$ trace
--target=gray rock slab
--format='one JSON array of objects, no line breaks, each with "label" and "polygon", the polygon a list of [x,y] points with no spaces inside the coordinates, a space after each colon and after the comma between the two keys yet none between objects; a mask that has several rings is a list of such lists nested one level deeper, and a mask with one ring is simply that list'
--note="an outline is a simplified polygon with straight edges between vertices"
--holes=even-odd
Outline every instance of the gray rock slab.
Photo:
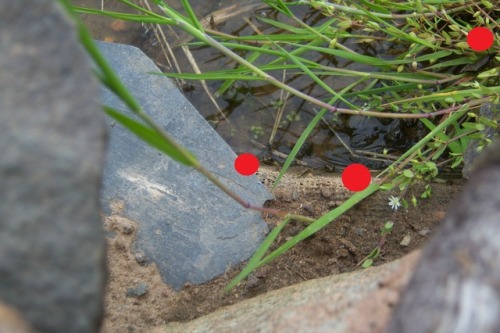
[{"label": "gray rock slab", "polygon": [[87,56],[79,44],[72,25],[54,0],[0,0],[0,300],[18,311],[37,332],[58,333],[81,333],[98,332],[102,316],[105,275],[105,240],[100,219],[99,196],[105,146],[105,122],[99,102],[99,85],[92,75],[92,68]]},{"label": "gray rock slab", "polygon": [[[148,259],[156,263],[164,281],[178,290],[187,282],[197,284],[202,283],[224,272],[227,268],[248,258],[258,246],[267,232],[267,227],[257,212],[244,209],[193,169],[179,164],[149,146],[110,119],[108,123],[110,134],[110,141],[106,163],[101,201],[107,215],[112,214],[111,205],[115,202],[123,202],[125,208],[120,214],[138,223],[138,229],[135,250],[145,254]],[[146,112],[178,142],[195,154],[204,166],[212,172],[231,189],[253,204],[261,205],[272,196],[255,176],[245,177],[238,174],[233,167],[236,155],[178,90],[168,78],[150,73],[160,73],[156,65],[137,48],[125,45],[99,42],[98,46],[112,67]],[[105,104],[131,115],[119,99],[104,89],[103,98]]]}]

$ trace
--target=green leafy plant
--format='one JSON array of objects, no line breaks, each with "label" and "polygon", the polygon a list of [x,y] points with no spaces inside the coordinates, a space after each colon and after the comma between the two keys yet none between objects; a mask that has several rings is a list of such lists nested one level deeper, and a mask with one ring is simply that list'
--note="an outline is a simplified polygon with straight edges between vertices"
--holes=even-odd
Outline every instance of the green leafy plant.
[{"label": "green leafy plant", "polygon": [[385,244],[387,235],[393,230],[394,223],[391,221],[387,221],[381,229],[381,238],[378,245],[360,262],[361,267],[366,268],[371,267],[376,259],[378,258],[381,252],[383,245]]}]

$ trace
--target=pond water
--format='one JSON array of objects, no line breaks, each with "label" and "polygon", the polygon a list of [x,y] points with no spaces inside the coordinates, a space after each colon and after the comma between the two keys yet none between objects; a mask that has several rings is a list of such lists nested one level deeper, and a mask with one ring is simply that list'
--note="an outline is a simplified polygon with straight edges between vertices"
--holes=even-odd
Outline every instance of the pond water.
[{"label": "pond water", "polygon": [[[190,101],[237,153],[246,152],[254,153],[264,160],[276,160],[281,163],[293,147],[302,132],[319,110],[316,106],[295,97],[287,95],[266,82],[255,81],[237,82],[221,96],[212,101],[199,81],[179,81],[178,84]],[[309,166],[331,170],[339,169],[353,162],[362,163],[373,169],[382,168],[387,165],[387,158],[374,157],[373,153],[381,154],[385,148],[391,154],[397,154],[412,145],[423,132],[419,122],[338,115],[328,113],[314,130],[298,155],[300,162]],[[162,71],[168,72],[177,71],[176,66],[167,61],[164,48],[168,42],[182,72],[194,72],[193,68],[186,54],[179,44],[190,41],[189,36],[168,26],[162,28],[164,38],[148,26],[139,23],[119,22],[103,16],[83,15],[83,19],[96,39],[134,45],[139,47],[156,62]],[[190,1],[199,18],[204,18],[209,28],[225,33],[242,36],[262,32],[266,34],[279,33],[278,29],[260,21],[259,17],[277,17],[278,13],[256,0],[247,1],[243,4],[239,1],[194,1]],[[224,68],[232,68],[236,65],[214,48],[198,47],[190,49],[196,64],[202,72]],[[320,99],[329,97],[328,93],[300,75],[279,71],[270,74],[305,93]],[[316,53],[305,57],[323,65],[372,72],[372,68],[329,56]],[[111,11],[132,12],[130,8],[118,1],[74,0],[73,4],[87,7],[100,8]],[[370,55],[386,53],[391,46],[382,44],[351,44],[347,41],[340,41],[346,46],[360,53]],[[319,13],[305,6],[297,9],[296,16],[302,18],[305,23],[314,26],[322,23],[326,19]],[[337,92],[353,82],[354,78],[325,76],[320,78]],[[217,90],[223,81],[207,81],[208,88],[213,92]],[[164,1],[173,7],[180,10],[179,1]],[[351,103],[362,107],[366,101],[351,99]],[[339,108],[345,105],[336,104]]]}]

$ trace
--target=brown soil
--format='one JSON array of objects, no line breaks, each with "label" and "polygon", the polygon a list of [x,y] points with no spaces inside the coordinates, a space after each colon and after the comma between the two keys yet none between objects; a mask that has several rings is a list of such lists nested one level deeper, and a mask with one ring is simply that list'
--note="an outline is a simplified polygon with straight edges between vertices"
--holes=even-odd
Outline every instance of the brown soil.
[{"label": "brown soil", "polygon": [[[266,292],[311,279],[359,269],[358,263],[380,242],[380,228],[389,219],[395,223],[393,232],[389,235],[376,265],[394,260],[422,246],[443,216],[448,204],[462,187],[462,180],[432,185],[433,195],[431,200],[420,200],[417,208],[413,207],[393,213],[388,204],[389,192],[377,193],[361,203],[317,233],[271,263],[259,269],[228,295],[222,290],[244,265],[228,269],[225,274],[203,285],[187,285],[177,293],[163,283],[154,265],[143,265],[130,249],[135,236],[136,224],[120,216],[118,211],[104,222],[106,230],[114,238],[109,238],[108,259],[110,276],[106,299],[106,316],[102,332],[148,332],[152,327],[174,321],[187,321],[211,312],[217,309]],[[330,196],[324,191],[305,190],[294,200],[285,196],[280,200],[267,202],[270,207],[314,217],[318,217],[338,205],[337,195]],[[279,237],[275,248],[306,227],[301,222],[291,222]],[[129,297],[126,292],[142,283],[148,285],[147,293],[139,297]],[[279,221],[275,218],[264,218],[272,227]],[[418,185],[411,189],[417,197],[423,187]],[[410,240],[408,246],[401,245],[403,238]],[[314,172],[310,177],[325,177]]]}]

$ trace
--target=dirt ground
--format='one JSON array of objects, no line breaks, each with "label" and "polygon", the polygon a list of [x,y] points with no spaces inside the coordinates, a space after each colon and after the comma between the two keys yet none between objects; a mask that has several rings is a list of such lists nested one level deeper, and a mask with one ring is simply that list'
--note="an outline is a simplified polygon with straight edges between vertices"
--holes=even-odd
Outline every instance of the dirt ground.
[{"label": "dirt ground", "polygon": [[[136,233],[136,223],[120,216],[118,212],[105,220],[105,228],[109,236],[108,253],[109,283],[106,295],[105,321],[102,332],[148,332],[152,327],[174,321],[188,321],[226,306],[273,290],[319,277],[360,269],[358,263],[380,242],[380,229],[387,220],[394,221],[394,230],[388,237],[381,254],[374,264],[379,265],[396,259],[420,247],[427,241],[446,211],[447,206],[462,188],[463,181],[457,180],[432,185],[433,193],[431,200],[419,200],[419,206],[393,212],[388,205],[389,192],[377,193],[360,203],[344,215],[270,264],[259,269],[230,293],[225,295],[223,288],[235,277],[245,264],[228,269],[224,274],[203,285],[187,285],[177,293],[163,283],[154,265],[142,265],[142,258],[136,256],[130,249]],[[340,204],[334,195],[330,196],[324,191],[307,191],[297,198],[269,201],[268,206],[313,217],[318,217]],[[304,224],[292,222],[284,230],[273,249],[304,228]],[[279,221],[275,218],[264,217],[271,227]],[[416,196],[421,191],[422,187],[417,185],[412,189]],[[315,177],[320,172],[314,171],[311,177]],[[133,295],[137,291],[141,296]],[[330,174],[331,178],[339,175]],[[141,287],[148,289],[140,291]]]}]

